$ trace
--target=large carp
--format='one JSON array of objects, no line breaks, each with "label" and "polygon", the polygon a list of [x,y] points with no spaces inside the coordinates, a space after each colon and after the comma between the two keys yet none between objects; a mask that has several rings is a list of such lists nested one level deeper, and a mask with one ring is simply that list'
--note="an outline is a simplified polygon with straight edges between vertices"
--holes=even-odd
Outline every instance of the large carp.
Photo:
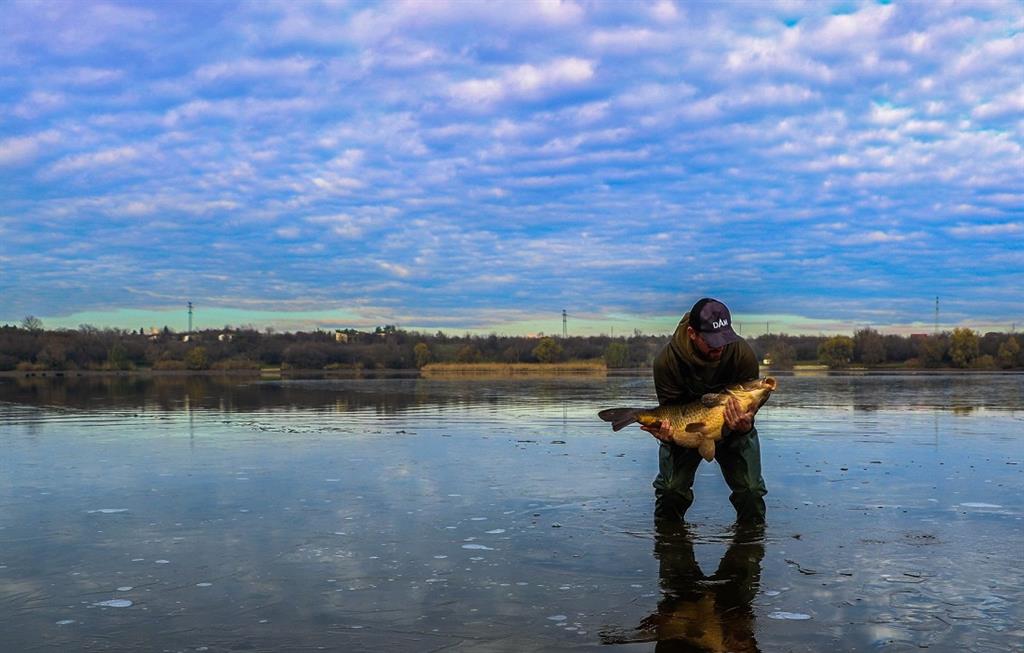
[{"label": "large carp", "polygon": [[636,421],[643,426],[657,426],[663,419],[668,421],[672,439],[675,444],[688,448],[696,448],[705,460],[710,461],[715,457],[715,443],[723,437],[725,407],[730,398],[736,398],[742,411],[749,412],[761,408],[778,385],[772,376],[728,386],[723,392],[705,394],[700,399],[683,404],[660,406],[648,409],[632,408],[615,408],[599,411],[598,416],[603,420],[612,423],[613,430],[617,431]]}]

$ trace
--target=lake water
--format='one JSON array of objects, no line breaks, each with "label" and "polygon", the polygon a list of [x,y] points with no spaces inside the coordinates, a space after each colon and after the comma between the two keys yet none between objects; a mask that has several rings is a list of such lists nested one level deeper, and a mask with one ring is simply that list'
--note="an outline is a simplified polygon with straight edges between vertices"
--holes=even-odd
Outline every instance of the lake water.
[{"label": "lake water", "polygon": [[651,518],[658,443],[634,426],[615,435],[595,414],[604,407],[651,404],[655,392],[648,377],[479,380],[368,379],[265,381],[209,377],[0,379],[0,651],[766,651],[1024,651],[1024,376],[1020,375],[780,376],[780,389],[758,416],[769,523],[763,533],[738,533],[717,464],[701,464],[687,529],[656,531]]}]

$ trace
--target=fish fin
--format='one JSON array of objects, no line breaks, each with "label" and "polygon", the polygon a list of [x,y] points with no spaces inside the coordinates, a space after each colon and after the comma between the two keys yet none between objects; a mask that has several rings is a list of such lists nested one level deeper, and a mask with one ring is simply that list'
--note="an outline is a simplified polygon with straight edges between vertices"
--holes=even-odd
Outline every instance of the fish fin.
[{"label": "fish fin", "polygon": [[703,422],[694,422],[686,424],[685,431],[689,433],[706,433],[706,424]]},{"label": "fish fin", "polygon": [[714,459],[716,447],[714,440],[709,440],[705,439],[698,445],[698,450],[700,454],[706,461],[710,462]]},{"label": "fish fin", "polygon": [[717,393],[709,393],[702,395],[701,400],[702,405],[708,408],[714,407],[724,402],[726,398],[724,395]]},{"label": "fish fin", "polygon": [[632,423],[637,421],[637,410],[632,408],[615,408],[599,411],[598,417],[607,422],[611,422],[613,431],[618,431]]}]

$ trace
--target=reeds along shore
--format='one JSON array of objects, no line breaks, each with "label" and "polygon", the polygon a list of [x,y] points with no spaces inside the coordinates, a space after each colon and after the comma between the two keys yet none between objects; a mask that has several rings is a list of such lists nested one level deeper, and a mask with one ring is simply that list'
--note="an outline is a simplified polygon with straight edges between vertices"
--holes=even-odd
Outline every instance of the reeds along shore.
[{"label": "reeds along shore", "polygon": [[538,375],[606,375],[608,369],[603,360],[592,360],[588,361],[571,361],[560,363],[433,363],[425,365],[420,371],[424,377],[450,376],[515,376]]}]

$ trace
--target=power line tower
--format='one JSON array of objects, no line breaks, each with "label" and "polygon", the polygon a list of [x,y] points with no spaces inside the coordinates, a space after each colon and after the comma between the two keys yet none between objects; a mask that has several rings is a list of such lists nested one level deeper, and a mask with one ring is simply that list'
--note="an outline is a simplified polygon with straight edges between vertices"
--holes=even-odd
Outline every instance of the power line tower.
[{"label": "power line tower", "polygon": [[562,311],[562,335],[563,339],[567,337],[567,314],[565,308]]},{"label": "power line tower", "polygon": [[188,333],[191,334],[193,329],[193,307],[192,302],[188,301]]},{"label": "power line tower", "polygon": [[934,328],[933,335],[938,335],[939,315],[939,298],[940,297],[936,296],[935,301],[935,307]]}]

